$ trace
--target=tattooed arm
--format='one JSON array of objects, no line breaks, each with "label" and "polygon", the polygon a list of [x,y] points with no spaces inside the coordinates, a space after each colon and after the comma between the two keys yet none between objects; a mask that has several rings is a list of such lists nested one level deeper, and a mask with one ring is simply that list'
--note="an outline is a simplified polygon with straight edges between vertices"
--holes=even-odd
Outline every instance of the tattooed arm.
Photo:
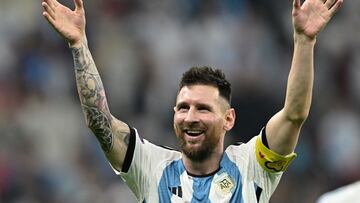
[{"label": "tattooed arm", "polygon": [[82,107],[85,117],[87,125],[94,133],[107,157],[114,167],[118,169],[121,168],[126,152],[129,139],[130,130],[126,124],[118,120],[112,116],[109,110],[105,94],[105,91],[101,79],[86,43],[85,41],[79,48],[72,48],[72,52],[74,60],[77,87]]},{"label": "tattooed arm", "polygon": [[44,9],[43,15],[54,28],[69,44],[72,50],[72,54],[74,59],[76,82],[81,104],[88,127],[93,131],[101,146],[105,154],[113,167],[120,171],[124,161],[129,142],[130,129],[126,124],[118,120],[112,116],[109,110],[102,82],[99,74],[97,70],[93,59],[87,45],[85,30],[85,13],[82,0],[74,0],[75,4],[75,10],[73,11],[54,0],[43,0],[42,5]]}]

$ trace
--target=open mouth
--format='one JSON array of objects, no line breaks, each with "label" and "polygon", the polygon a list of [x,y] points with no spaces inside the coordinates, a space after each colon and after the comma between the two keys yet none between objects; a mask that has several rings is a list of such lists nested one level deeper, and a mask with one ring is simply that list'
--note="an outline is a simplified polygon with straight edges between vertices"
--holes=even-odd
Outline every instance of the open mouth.
[{"label": "open mouth", "polygon": [[200,135],[204,133],[204,131],[202,130],[184,130],[185,133],[190,136],[195,137]]}]

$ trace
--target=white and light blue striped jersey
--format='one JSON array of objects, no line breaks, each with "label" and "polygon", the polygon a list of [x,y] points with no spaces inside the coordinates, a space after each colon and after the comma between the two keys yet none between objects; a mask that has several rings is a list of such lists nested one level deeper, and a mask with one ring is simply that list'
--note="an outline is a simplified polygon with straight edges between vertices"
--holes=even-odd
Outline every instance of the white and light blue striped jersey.
[{"label": "white and light blue striped jersey", "polygon": [[231,145],[227,147],[224,153],[218,170],[212,174],[205,176],[196,176],[189,174],[186,170],[182,161],[182,155],[180,152],[155,145],[140,137],[135,129],[131,129],[131,133],[130,142],[123,167],[121,172],[116,170],[115,171],[126,183],[135,195],[138,202],[155,203],[182,203],[186,202],[191,203],[263,203],[267,203],[279,182],[283,172],[271,173],[264,170],[257,161],[255,154],[255,149],[256,137],[252,138],[248,143],[237,145]]}]

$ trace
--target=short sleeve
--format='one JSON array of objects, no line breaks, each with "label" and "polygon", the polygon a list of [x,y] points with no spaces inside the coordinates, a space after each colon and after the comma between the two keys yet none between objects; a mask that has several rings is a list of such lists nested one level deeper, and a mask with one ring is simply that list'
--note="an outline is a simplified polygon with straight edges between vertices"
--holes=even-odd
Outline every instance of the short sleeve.
[{"label": "short sleeve", "polygon": [[114,172],[122,178],[134,194],[138,202],[143,202],[144,200],[149,194],[150,189],[154,186],[153,184],[157,182],[156,175],[155,175],[157,171],[161,170],[161,166],[169,159],[178,155],[179,153],[174,151],[174,152],[159,146],[155,145],[144,139],[140,137],[136,129],[130,127],[130,137],[129,146],[125,156],[125,158],[121,172],[113,168]]},{"label": "short sleeve", "polygon": [[[149,151],[151,147],[149,143],[145,140],[141,139],[138,134],[136,129],[130,127],[130,136],[128,148],[125,157],[121,172],[110,165],[116,174],[120,176],[125,182],[131,190],[136,197],[137,201],[141,202],[144,198],[145,189],[148,181],[144,172],[143,168],[149,168],[149,162],[141,159],[146,157],[142,155],[145,151]],[[142,161],[144,163],[139,164]]]},{"label": "short sleeve", "polygon": [[229,156],[230,160],[236,164],[239,169],[240,173],[242,177],[242,185],[243,189],[242,193],[245,202],[256,202],[263,203],[268,202],[271,196],[275,190],[280,180],[282,175],[282,171],[278,172],[270,172],[264,169],[259,162],[256,157],[257,147],[257,141],[261,135],[261,131],[260,134],[253,137],[249,142],[238,145],[232,145],[228,147],[226,151]]}]

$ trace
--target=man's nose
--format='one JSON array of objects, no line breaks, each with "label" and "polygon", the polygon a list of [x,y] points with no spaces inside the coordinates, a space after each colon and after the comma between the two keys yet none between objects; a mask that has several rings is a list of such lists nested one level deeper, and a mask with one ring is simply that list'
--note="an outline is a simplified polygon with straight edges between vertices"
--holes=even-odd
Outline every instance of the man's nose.
[{"label": "man's nose", "polygon": [[199,120],[198,114],[196,110],[192,108],[190,108],[187,113],[184,121],[187,122],[198,122]]}]

